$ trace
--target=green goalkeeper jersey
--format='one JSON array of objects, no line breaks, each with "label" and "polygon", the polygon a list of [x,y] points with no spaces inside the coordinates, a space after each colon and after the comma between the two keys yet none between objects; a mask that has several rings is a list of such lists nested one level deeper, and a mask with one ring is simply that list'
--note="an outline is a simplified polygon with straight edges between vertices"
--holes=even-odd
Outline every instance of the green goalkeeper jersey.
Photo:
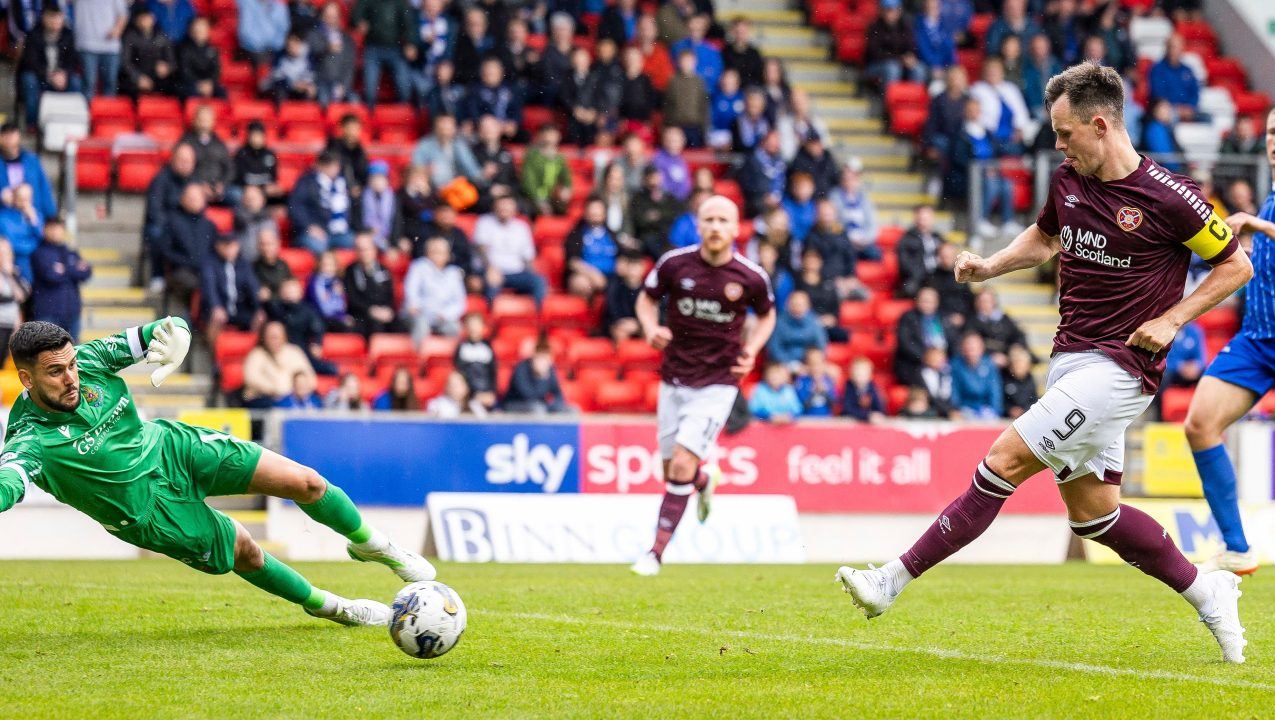
[{"label": "green goalkeeper jersey", "polygon": [[[160,455],[161,427],[140,419],[126,382],[116,373],[142,360],[160,320],[76,347],[81,403],[73,413],[51,412],[39,408],[25,391],[12,406],[0,461],[0,512],[8,509],[23,498],[28,483],[32,483],[64,503],[84,513],[114,532],[146,520],[153,506],[157,481],[161,480]],[[187,327],[179,317],[173,322]]]}]

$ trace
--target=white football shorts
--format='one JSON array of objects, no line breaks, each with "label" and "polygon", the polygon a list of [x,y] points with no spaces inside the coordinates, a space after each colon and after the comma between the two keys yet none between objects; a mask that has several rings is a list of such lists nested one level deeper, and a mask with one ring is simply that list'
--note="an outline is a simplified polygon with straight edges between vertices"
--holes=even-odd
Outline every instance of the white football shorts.
[{"label": "white football shorts", "polygon": [[1012,424],[1036,457],[1053,471],[1059,483],[1091,473],[1103,482],[1119,485],[1123,474],[1125,432],[1129,424],[1144,412],[1153,396],[1142,394],[1142,381],[1098,351],[1056,354],[1050,362],[1044,395]]},{"label": "white football shorts", "polygon": [[659,447],[663,460],[671,459],[676,446],[681,446],[702,460],[706,460],[714,446],[717,437],[728,418],[738,393],[738,387],[721,384],[696,388],[677,386],[661,381],[658,397],[657,420]]}]

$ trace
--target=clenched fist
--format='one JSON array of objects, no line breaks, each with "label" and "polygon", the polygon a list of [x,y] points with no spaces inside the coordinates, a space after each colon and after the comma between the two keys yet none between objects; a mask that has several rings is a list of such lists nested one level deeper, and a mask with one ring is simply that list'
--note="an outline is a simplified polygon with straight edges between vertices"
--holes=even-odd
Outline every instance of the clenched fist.
[{"label": "clenched fist", "polygon": [[964,283],[984,281],[990,277],[986,267],[986,260],[980,256],[969,251],[962,251],[957,257],[954,264],[954,272],[956,281]]}]

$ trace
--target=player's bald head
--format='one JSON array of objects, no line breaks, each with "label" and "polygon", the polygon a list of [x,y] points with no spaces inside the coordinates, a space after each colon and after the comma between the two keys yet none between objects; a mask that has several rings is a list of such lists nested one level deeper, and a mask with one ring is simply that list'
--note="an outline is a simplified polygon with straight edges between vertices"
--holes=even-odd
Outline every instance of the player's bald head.
[{"label": "player's bald head", "polygon": [[711,214],[720,213],[725,215],[727,219],[734,223],[738,223],[739,219],[739,210],[737,205],[733,201],[726,197],[721,195],[712,195],[703,201],[698,210],[697,216],[701,218],[706,217]]},{"label": "player's bald head", "polygon": [[1080,121],[1087,123],[1096,115],[1101,115],[1117,126],[1124,127],[1123,111],[1125,94],[1123,80],[1117,71],[1109,67],[1104,67],[1094,62],[1085,62],[1071,67],[1052,77],[1046,85],[1045,94],[1046,107],[1051,109],[1065,98],[1070,113]]}]

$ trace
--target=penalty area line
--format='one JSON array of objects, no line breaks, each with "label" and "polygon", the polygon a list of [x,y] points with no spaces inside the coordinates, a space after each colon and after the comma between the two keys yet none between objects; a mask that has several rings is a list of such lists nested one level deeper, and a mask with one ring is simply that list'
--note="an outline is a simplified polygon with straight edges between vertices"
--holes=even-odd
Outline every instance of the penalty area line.
[{"label": "penalty area line", "polygon": [[582,626],[596,626],[630,631],[668,633],[689,633],[784,643],[800,643],[866,651],[921,655],[950,660],[962,660],[985,664],[1026,666],[1062,670],[1079,673],[1151,680],[1161,680],[1270,691],[1275,691],[1275,685],[1236,678],[1217,678],[1170,671],[1115,667],[1098,664],[975,653],[938,647],[906,647],[868,643],[842,638],[764,633],[725,629],[717,630],[700,627],[686,627],[658,624],[648,624],[602,619],[593,619],[569,616],[518,612],[490,611],[482,614],[493,617],[537,621]]}]

